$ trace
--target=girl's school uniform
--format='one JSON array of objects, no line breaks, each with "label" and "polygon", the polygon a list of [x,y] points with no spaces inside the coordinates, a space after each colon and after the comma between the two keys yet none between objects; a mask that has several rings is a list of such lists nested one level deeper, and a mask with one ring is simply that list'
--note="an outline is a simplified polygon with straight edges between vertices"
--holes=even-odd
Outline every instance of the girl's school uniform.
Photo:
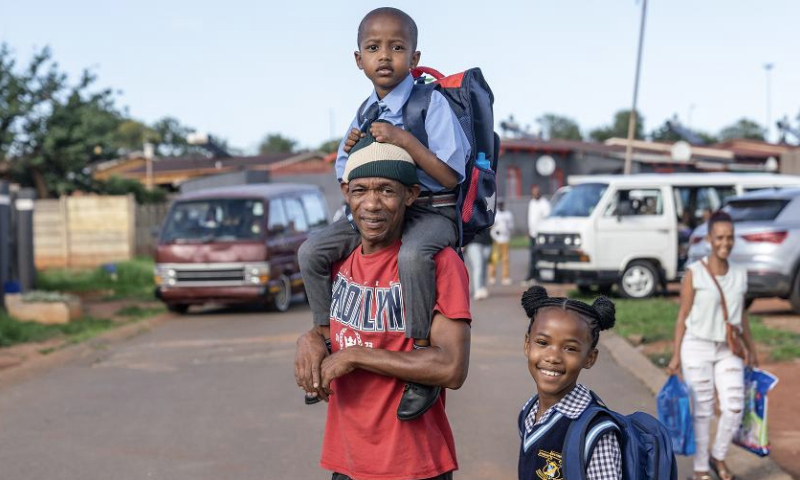
[{"label": "girl's school uniform", "polygon": [[[563,461],[562,452],[567,433],[572,421],[578,418],[594,400],[589,390],[581,384],[577,384],[575,388],[542,415],[538,422],[535,421],[539,406],[538,395],[534,395],[524,406],[518,418],[518,425],[521,442],[519,462],[519,480],[559,480],[564,478]],[[590,459],[586,471],[586,480],[620,480],[622,476],[622,462],[620,446],[616,434],[600,425],[592,425],[587,432],[587,451]]]}]

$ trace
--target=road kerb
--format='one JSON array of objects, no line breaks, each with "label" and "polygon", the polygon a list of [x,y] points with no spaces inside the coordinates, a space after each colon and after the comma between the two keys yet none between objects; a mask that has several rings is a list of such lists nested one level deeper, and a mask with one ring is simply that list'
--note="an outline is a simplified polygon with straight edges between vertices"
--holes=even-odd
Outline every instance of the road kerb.
[{"label": "road kerb", "polygon": [[[669,377],[664,371],[652,364],[648,358],[621,337],[611,332],[602,332],[600,343],[608,350],[616,363],[627,370],[646,385],[655,397]],[[761,458],[738,447],[732,445],[726,460],[732,471],[736,472],[738,478],[744,478],[764,480],[792,480],[791,476],[784,471],[773,461],[769,458]]]}]

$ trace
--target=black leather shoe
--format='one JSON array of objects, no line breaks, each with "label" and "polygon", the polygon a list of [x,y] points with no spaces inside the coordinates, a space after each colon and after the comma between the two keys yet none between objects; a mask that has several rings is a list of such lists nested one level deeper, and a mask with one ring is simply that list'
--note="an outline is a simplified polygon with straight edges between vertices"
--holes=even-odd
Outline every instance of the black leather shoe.
[{"label": "black leather shoe", "polygon": [[422,415],[434,405],[441,391],[441,386],[431,386],[410,382],[405,385],[404,391],[398,406],[397,413],[398,420],[407,421],[415,419]]}]

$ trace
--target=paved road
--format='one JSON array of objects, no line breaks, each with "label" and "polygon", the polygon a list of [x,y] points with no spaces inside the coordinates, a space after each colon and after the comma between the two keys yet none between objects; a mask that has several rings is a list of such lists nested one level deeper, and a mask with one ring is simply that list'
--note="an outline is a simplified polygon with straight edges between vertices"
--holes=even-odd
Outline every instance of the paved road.
[{"label": "paved road", "polygon": [[[55,478],[60,480],[221,479],[326,479],[330,476],[318,469],[325,406],[303,406],[300,391],[294,384],[293,369],[294,338],[309,325],[308,307],[299,304],[285,314],[216,310],[170,320],[152,331],[99,353],[96,357],[57,368],[44,375],[0,391],[0,477],[19,480]],[[518,304],[521,287],[495,288],[491,299],[475,304],[471,368],[467,383],[460,391],[448,392],[448,411],[454,428],[461,467],[460,479],[515,479],[518,443],[515,421],[518,409],[534,390],[522,351],[526,321]],[[653,412],[653,399],[646,389],[602,352],[597,366],[582,377],[582,381],[598,392],[613,408],[626,412],[639,409]]]}]

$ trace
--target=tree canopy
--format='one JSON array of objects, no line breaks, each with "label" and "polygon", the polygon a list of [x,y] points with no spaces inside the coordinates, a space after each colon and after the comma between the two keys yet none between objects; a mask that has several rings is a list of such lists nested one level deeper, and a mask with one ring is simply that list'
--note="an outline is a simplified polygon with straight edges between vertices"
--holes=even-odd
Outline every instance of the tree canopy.
[{"label": "tree canopy", "polygon": [[542,133],[542,137],[547,140],[557,139],[576,140],[582,140],[580,128],[576,121],[568,117],[559,115],[552,113],[547,113],[537,118],[536,122],[540,125]]},{"label": "tree canopy", "polygon": [[259,153],[263,155],[277,153],[293,153],[297,145],[297,141],[293,139],[284,136],[278,133],[270,133],[265,136],[259,146]]},{"label": "tree canopy", "polygon": [[721,140],[744,139],[761,140],[763,141],[765,137],[766,129],[756,122],[746,118],[741,118],[740,120],[726,127],[721,130],[719,136]]},{"label": "tree canopy", "polygon": [[[590,138],[597,141],[602,142],[610,138],[616,137],[621,138],[627,138],[628,132],[628,126],[631,109],[626,110],[621,110],[615,113],[612,124],[592,130],[589,134]],[[639,139],[644,139],[644,118],[637,110],[636,115],[637,120],[634,132],[634,138]]]}]

